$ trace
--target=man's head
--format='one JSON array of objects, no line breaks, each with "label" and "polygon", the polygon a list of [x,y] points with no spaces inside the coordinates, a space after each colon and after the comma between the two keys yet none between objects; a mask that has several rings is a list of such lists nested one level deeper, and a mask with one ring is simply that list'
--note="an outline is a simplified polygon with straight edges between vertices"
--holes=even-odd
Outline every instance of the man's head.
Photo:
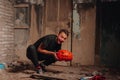
[{"label": "man's head", "polygon": [[69,35],[69,34],[68,30],[64,29],[61,29],[58,34],[57,39],[58,44],[62,44],[67,38]]}]

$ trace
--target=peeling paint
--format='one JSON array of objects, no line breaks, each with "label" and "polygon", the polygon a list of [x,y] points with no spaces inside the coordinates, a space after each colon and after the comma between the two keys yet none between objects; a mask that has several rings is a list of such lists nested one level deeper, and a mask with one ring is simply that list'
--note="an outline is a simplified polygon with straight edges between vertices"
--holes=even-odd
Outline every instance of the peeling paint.
[{"label": "peeling paint", "polygon": [[73,2],[74,7],[73,12],[73,37],[77,38],[79,41],[80,37],[80,22],[79,13],[77,11],[77,4],[74,4]]}]

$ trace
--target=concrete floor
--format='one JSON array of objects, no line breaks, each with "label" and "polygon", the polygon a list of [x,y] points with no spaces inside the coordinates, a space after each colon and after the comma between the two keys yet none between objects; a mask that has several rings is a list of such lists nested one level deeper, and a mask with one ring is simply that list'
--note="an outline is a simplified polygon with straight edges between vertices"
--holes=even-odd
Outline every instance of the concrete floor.
[{"label": "concrete floor", "polygon": [[24,63],[20,64],[22,63],[14,65],[13,65],[8,68],[5,70],[0,70],[0,80],[60,80],[64,79],[67,80],[80,80],[81,77],[92,77],[94,75],[99,73],[100,74],[106,78],[106,80],[120,80],[120,74],[119,70],[115,69],[109,69],[104,67],[92,66],[84,66],[74,67],[76,66],[72,67],[74,66],[69,67],[63,66],[51,65],[46,68],[49,71],[42,74],[52,77],[61,78],[63,79],[51,79],[49,78],[50,79],[46,78],[48,79],[42,79],[40,76],[36,75],[36,73],[32,65],[33,64],[26,64],[28,63],[22,64]]}]

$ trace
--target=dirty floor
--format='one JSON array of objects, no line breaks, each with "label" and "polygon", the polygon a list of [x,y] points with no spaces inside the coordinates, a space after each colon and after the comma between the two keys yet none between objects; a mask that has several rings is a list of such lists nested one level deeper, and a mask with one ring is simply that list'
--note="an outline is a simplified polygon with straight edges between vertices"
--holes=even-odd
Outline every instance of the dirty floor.
[{"label": "dirty floor", "polygon": [[[80,78],[91,77],[94,75],[99,74],[105,77],[106,79],[104,80],[120,80],[120,74],[119,70],[115,69],[109,69],[104,67],[96,66],[84,66],[74,67],[76,66],[72,67],[74,66],[69,67],[67,66],[68,67],[65,66],[51,65],[46,68],[47,70],[47,72],[43,73],[46,76],[43,76],[42,77],[37,74],[36,73],[32,65],[30,64],[22,64],[24,63],[20,64],[22,63],[15,65],[11,65],[8,69],[4,70],[0,70],[0,80],[80,80]],[[49,77],[44,77],[47,76]]]}]

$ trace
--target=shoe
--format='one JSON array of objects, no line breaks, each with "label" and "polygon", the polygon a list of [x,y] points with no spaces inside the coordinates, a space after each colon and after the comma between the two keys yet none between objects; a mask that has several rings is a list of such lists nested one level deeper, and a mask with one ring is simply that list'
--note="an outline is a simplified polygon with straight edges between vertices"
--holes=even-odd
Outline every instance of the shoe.
[{"label": "shoe", "polygon": [[42,63],[40,63],[40,65],[43,71],[46,72],[48,71],[45,69],[46,65]]},{"label": "shoe", "polygon": [[42,68],[39,66],[37,67],[36,68],[36,73],[39,74],[43,74]]},{"label": "shoe", "polygon": [[42,76],[43,72],[42,69],[38,69],[36,72],[37,74],[41,74]]}]

